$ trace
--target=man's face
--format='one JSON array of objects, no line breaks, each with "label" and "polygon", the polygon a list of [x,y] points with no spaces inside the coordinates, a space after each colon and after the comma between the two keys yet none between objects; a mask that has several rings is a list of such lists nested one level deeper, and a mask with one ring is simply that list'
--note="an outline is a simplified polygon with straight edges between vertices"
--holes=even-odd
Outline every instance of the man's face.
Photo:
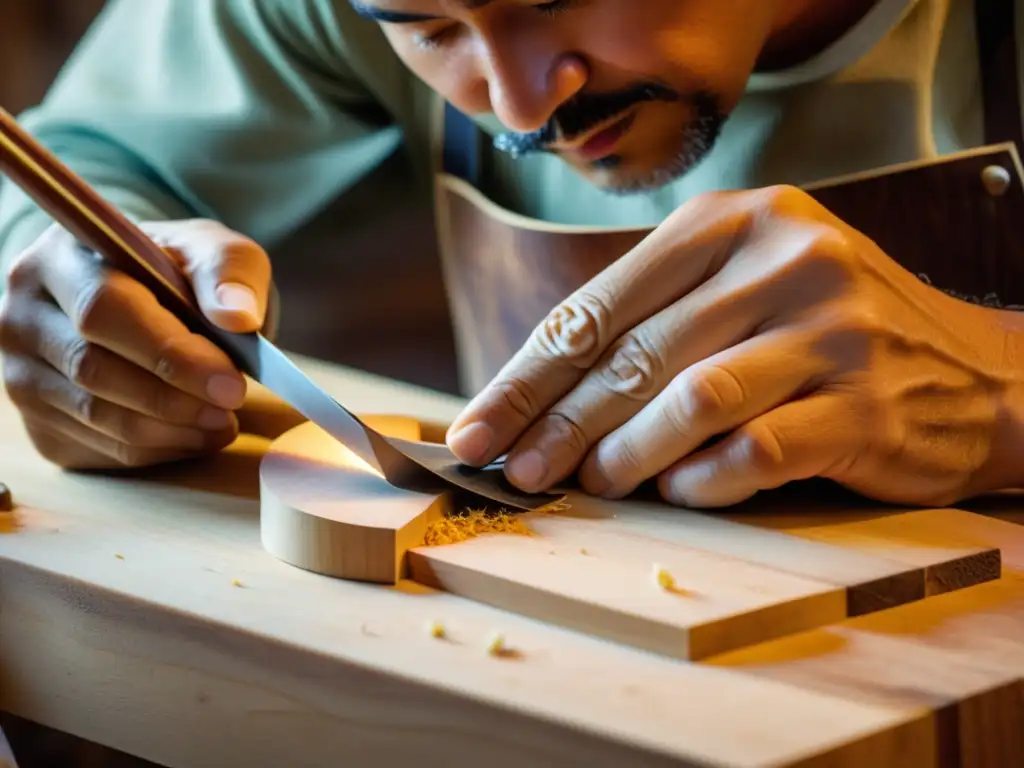
[{"label": "man's face", "polygon": [[417,76],[460,110],[469,114],[493,112],[509,131],[498,138],[498,146],[511,152],[548,151],[556,153],[593,183],[612,191],[629,192],[661,186],[685,173],[710,150],[726,117],[738,100],[772,29],[774,0],[448,0],[352,0],[357,11],[380,22],[395,51]]}]

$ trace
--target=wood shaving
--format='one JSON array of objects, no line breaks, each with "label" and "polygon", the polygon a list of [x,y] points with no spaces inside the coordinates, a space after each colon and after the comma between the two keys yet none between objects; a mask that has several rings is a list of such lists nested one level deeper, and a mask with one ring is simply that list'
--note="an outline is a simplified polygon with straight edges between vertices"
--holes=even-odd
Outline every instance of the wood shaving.
[{"label": "wood shaving", "polygon": [[655,563],[652,574],[655,584],[660,588],[667,591],[672,591],[675,587],[675,579],[666,569]]},{"label": "wood shaving", "polygon": [[493,656],[502,654],[505,650],[505,639],[503,634],[499,633],[495,633],[490,638],[486,647],[487,653]]},{"label": "wood shaving", "polygon": [[[469,508],[448,514],[428,527],[424,542],[425,546],[441,546],[469,540],[485,534],[497,534],[532,535],[533,531],[528,526],[519,512],[509,512],[505,509],[497,510],[475,509]],[[549,514],[567,510],[570,505],[563,500],[533,511],[532,514]]]}]

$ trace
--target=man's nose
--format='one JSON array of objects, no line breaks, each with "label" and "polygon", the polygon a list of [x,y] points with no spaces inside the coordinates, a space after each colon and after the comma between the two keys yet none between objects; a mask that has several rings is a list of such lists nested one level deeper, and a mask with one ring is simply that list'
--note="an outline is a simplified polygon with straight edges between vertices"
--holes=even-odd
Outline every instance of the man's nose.
[{"label": "man's nose", "polygon": [[487,81],[491,108],[497,118],[510,130],[520,133],[528,133],[542,128],[559,107],[583,88],[588,76],[586,65],[577,55],[561,53],[544,55],[515,49],[514,44],[502,46],[491,44],[487,58]]}]

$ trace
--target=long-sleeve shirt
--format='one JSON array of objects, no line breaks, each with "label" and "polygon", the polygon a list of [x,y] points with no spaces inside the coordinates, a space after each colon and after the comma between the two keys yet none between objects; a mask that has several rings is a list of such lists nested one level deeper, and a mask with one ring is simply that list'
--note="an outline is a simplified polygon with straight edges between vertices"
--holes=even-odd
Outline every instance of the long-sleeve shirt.
[{"label": "long-sleeve shirt", "polygon": [[[357,16],[347,0],[111,0],[59,75],[42,104],[20,116],[22,123],[113,203],[137,220],[210,217],[271,247],[396,151],[409,152],[424,183],[409,192],[429,195],[440,101],[397,57],[376,24]],[[623,197],[592,187],[556,156],[534,155],[516,160],[485,145],[483,192],[514,212],[561,223],[654,226],[689,197],[708,190],[806,182],[978,146],[982,141],[979,71],[971,0],[881,0],[863,20],[823,53],[787,71],[754,74],[713,151],[685,177],[659,190]],[[6,261],[27,246],[48,225],[48,218],[10,183],[0,186],[0,260]],[[488,134],[501,129],[491,114],[474,118]]]}]

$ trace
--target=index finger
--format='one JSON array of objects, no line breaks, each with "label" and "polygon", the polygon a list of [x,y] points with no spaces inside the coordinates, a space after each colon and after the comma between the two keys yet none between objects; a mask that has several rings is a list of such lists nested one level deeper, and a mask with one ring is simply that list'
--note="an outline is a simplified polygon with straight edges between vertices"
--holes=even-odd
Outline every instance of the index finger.
[{"label": "index finger", "polygon": [[82,337],[128,360],[173,386],[225,409],[239,408],[245,397],[245,381],[226,354],[209,340],[192,332],[176,317],[159,303],[150,291],[126,275],[103,265],[95,255],[78,245],[69,234],[56,234],[51,247],[37,259],[41,279],[47,291],[72,321]]},{"label": "index finger", "polygon": [[622,334],[678,300],[711,276],[732,252],[751,222],[749,206],[742,204],[743,198],[727,194],[704,195],[684,205],[633,249],[563,300],[535,329],[525,344],[463,411],[449,429],[447,444],[461,462],[482,466],[508,450],[530,425],[573,388]]}]

